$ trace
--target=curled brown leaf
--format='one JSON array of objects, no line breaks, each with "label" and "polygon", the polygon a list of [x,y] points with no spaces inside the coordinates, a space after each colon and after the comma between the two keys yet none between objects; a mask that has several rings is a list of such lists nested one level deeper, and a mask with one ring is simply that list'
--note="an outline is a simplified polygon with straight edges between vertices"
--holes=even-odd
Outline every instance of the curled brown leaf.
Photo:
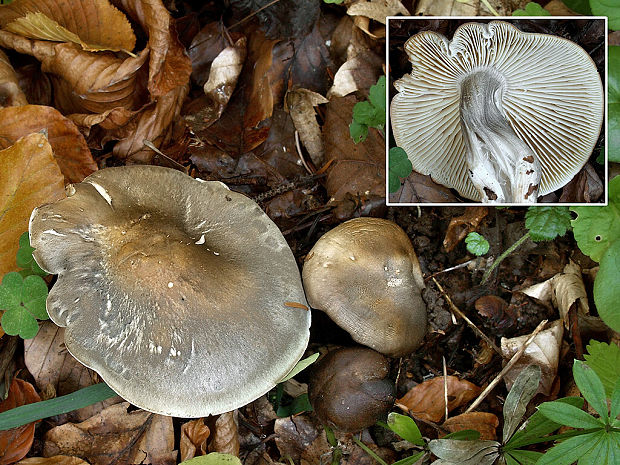
[{"label": "curled brown leaf", "polygon": [[24,105],[28,104],[26,97],[20,87],[15,71],[11,65],[7,56],[0,49],[0,108],[4,107]]}]

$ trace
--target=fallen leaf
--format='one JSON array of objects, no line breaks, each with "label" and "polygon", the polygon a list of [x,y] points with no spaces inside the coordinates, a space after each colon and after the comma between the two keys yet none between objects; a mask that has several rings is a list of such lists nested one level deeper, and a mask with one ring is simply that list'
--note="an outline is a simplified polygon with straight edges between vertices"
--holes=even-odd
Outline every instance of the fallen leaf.
[{"label": "fallen leaf", "polygon": [[554,16],[573,16],[578,14],[570,9],[564,4],[562,0],[553,0],[544,5],[545,9]]},{"label": "fallen leaf", "polygon": [[474,304],[476,309],[480,315],[488,325],[497,329],[503,329],[510,328],[515,325],[517,316],[513,310],[504,299],[498,296],[492,295],[486,295],[477,299]]},{"label": "fallen leaf", "polygon": [[0,9],[0,27],[8,31],[28,38],[64,42],[72,42],[80,45],[84,50],[93,51],[107,50],[116,51],[124,50],[130,52],[135,48],[136,39],[130,24],[125,15],[106,0],[16,0]]},{"label": "fallen leaf", "polygon": [[[6,465],[17,461],[24,457],[30,449],[33,443],[35,427],[35,421],[25,425],[7,430],[0,431],[0,465]],[[14,378],[9,391],[8,396],[4,401],[0,402],[0,413],[24,405],[40,401],[41,399],[31,384],[18,378]]]},{"label": "fallen leaf", "polygon": [[441,426],[451,432],[455,432],[463,430],[472,429],[480,432],[480,440],[497,440],[496,428],[499,426],[499,420],[495,414],[484,412],[468,412],[457,416],[449,418]]},{"label": "fallen leaf", "polygon": [[0,49],[0,108],[5,107],[24,105],[28,103],[25,95],[22,91],[19,85],[18,79],[13,68],[10,63],[8,57]]},{"label": "fallen leaf", "polygon": [[473,16],[483,13],[477,12],[477,5],[473,3],[463,3],[455,1],[445,1],[439,2],[435,0],[419,0],[416,4],[414,15],[429,16]]},{"label": "fallen leaf", "polygon": [[390,194],[390,202],[393,203],[454,203],[459,201],[450,189],[434,182],[429,175],[423,175],[414,171],[405,179],[400,190],[395,193]]},{"label": "fallen leaf", "polygon": [[326,187],[332,203],[343,202],[348,194],[369,199],[385,197],[385,144],[384,139],[376,129],[370,128],[368,137],[364,143],[355,144],[350,136],[348,127],[352,120],[352,111],[357,100],[353,95],[341,98],[332,97],[326,109],[326,119],[322,130],[323,132],[327,161],[333,160],[328,172]]},{"label": "fallen leaf", "polygon": [[2,337],[6,335],[0,326],[0,400],[4,400],[8,396],[8,392],[16,371],[16,360],[15,353],[17,349],[19,337],[11,336]]},{"label": "fallen leaf", "polygon": [[[444,377],[435,377],[435,378],[422,382],[407,392],[401,399],[397,400],[396,405],[402,409],[409,412],[412,416],[428,420],[434,422],[439,422],[445,414],[444,385]],[[448,406],[449,411],[467,403],[478,395],[482,391],[479,387],[468,381],[462,380],[455,376],[447,376]]]},{"label": "fallen leaf", "polygon": [[74,457],[62,455],[59,455],[45,458],[43,457],[32,457],[19,461],[17,465],[88,465],[88,463],[78,457]]},{"label": "fallen leaf", "polygon": [[239,452],[240,446],[237,419],[238,412],[235,409],[235,411],[223,413],[216,419],[213,438],[209,446],[209,451],[230,454],[230,455],[239,456]]},{"label": "fallen leaf", "polygon": [[570,261],[565,267],[563,272],[555,276],[551,281],[552,297],[553,303],[559,311],[561,318],[564,322],[564,326],[568,329],[570,323],[568,315],[571,308],[575,308],[577,314],[581,316],[589,314],[589,308],[588,299],[580,267],[575,263]]},{"label": "fallen leaf", "polygon": [[386,24],[386,16],[395,16],[399,14],[406,16],[410,15],[409,11],[404,7],[400,0],[361,0],[350,5],[347,10],[347,14],[351,16],[361,16]]},{"label": "fallen leaf", "polygon": [[64,455],[77,456],[94,465],[110,465],[115,463],[134,464],[175,464],[177,453],[174,449],[174,435],[172,418],[140,410],[128,412],[129,403],[125,402],[108,407],[100,413],[81,423],[68,423],[54,428],[45,433],[43,452],[45,456]]},{"label": "fallen leaf", "polygon": [[335,97],[343,97],[349,94],[362,89],[368,90],[371,86],[375,84],[382,73],[383,59],[373,52],[369,50],[365,50],[350,58],[339,68],[334,77],[333,84],[327,94],[327,98],[331,100]]},{"label": "fallen leaf", "polygon": [[53,156],[51,147],[43,134],[38,133],[29,135],[17,141],[10,147],[0,151],[0,275],[17,270],[16,259],[20,235],[28,229],[28,223],[32,210],[42,204],[58,200],[64,196],[64,184],[62,174]]},{"label": "fallen leaf", "polygon": [[49,76],[41,71],[40,63],[34,62],[19,67],[15,69],[19,81],[19,85],[26,96],[27,102],[34,105],[52,106],[52,85]]},{"label": "fallen leaf", "polygon": [[197,451],[201,455],[205,454],[207,449],[206,442],[210,435],[210,428],[204,424],[204,419],[200,418],[185,423],[181,426],[180,449],[181,462],[188,460],[196,456]]},{"label": "fallen leaf", "polygon": [[26,105],[22,106],[0,109],[0,150],[16,142],[19,138],[32,133],[46,131],[48,141],[52,148],[56,162],[64,176],[66,183],[78,183],[97,169],[97,165],[93,158],[84,138],[74,123],[52,107],[33,105]]},{"label": "fallen leaf", "polygon": [[458,217],[452,218],[447,228],[443,242],[443,246],[446,252],[451,252],[471,231],[476,231],[480,223],[488,215],[488,207],[473,207],[471,208],[466,208],[464,214]]},{"label": "fallen leaf", "polygon": [[590,163],[587,163],[581,171],[566,185],[562,189],[562,193],[558,201],[562,203],[591,203],[599,201],[604,193],[604,184]]},{"label": "fallen leaf", "polygon": [[[534,339],[528,346],[521,357],[515,364],[506,374],[504,378],[508,391],[511,388],[515,380],[521,371],[526,367],[530,365],[536,365],[540,367],[542,375],[540,383],[537,391],[546,395],[550,395],[557,372],[563,335],[563,326],[561,320],[556,320],[546,329],[537,334]],[[510,359],[521,347],[531,335],[524,335],[513,338],[501,338],[501,346],[502,354],[505,359]]]},{"label": "fallen leaf", "polygon": [[225,48],[218,55],[213,61],[211,65],[209,77],[203,88],[206,95],[212,106],[211,113],[205,120],[206,125],[218,119],[221,115],[229,101],[237,83],[238,78],[246,58],[246,37],[240,37],[234,44]]},{"label": "fallen leaf", "polygon": [[[49,321],[42,323],[35,338],[24,341],[24,362],[34,379],[40,391],[53,387],[56,397],[72,393],[80,389],[100,382],[97,374],[80,363],[68,352],[64,344],[64,335],[65,329],[57,326]],[[120,397],[113,398],[70,412],[65,420],[74,422],[86,420],[106,407],[120,401]]]},{"label": "fallen leaf", "polygon": [[320,127],[316,118],[314,107],[329,102],[326,98],[319,94],[306,89],[299,88],[295,90],[289,91],[286,95],[286,107],[298,132],[301,140],[309,154],[315,166],[319,167],[323,165],[325,151]]}]

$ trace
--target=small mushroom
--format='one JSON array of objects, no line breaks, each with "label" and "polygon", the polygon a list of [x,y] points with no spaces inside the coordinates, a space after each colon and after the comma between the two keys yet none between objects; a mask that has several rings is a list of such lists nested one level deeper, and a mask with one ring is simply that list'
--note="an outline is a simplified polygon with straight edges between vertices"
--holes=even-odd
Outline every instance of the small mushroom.
[{"label": "small mushroom", "polygon": [[330,352],[321,359],[313,370],[308,387],[308,396],[318,418],[325,424],[343,431],[358,431],[370,426],[387,415],[395,400],[395,385],[388,377],[389,371],[389,362],[384,356],[370,349],[358,347],[337,349]]},{"label": "small mushroom", "polygon": [[152,166],[128,166],[101,170],[87,177],[82,183],[69,187],[67,199],[34,209],[30,222],[30,236],[36,262],[47,272],[59,275],[46,301],[50,318],[65,329],[65,345],[74,358],[96,371],[119,395],[141,408],[161,414],[184,417],[199,417],[230,411],[262,396],[290,371],[303,354],[309,338],[310,312],[303,308],[306,303],[297,264],[282,234],[255,202],[217,182],[201,182],[175,170]]},{"label": "small mushroom", "polygon": [[412,73],[393,83],[398,92],[391,104],[391,125],[396,143],[405,150],[415,170],[431,176],[436,182],[455,189],[463,196],[476,201],[500,203],[534,203],[537,198],[562,187],[574,177],[588,160],[597,141],[603,119],[603,88],[595,64],[583,49],[571,41],[551,35],[522,32],[507,22],[494,21],[487,24],[469,23],[459,26],[451,42],[442,35],[427,31],[416,34],[406,42],[405,48],[413,67]]},{"label": "small mushroom", "polygon": [[426,306],[421,296],[421,290],[425,287],[420,267],[411,242],[405,232],[393,222],[374,218],[357,218],[343,223],[329,231],[320,238],[308,254],[304,263],[302,275],[308,301],[312,307],[326,312],[333,321],[350,333],[355,341],[390,356],[401,356],[409,353],[419,346],[426,332]]}]

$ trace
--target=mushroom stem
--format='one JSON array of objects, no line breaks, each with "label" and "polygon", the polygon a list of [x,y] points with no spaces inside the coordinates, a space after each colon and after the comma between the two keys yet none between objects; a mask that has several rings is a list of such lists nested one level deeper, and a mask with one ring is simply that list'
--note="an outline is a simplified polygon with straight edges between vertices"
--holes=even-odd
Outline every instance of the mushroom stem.
[{"label": "mushroom stem", "polygon": [[502,108],[502,100],[506,85],[504,77],[495,70],[489,68],[475,71],[467,75],[460,83],[460,122],[468,148],[467,161],[469,176],[485,203],[536,203],[541,175],[541,168],[537,156],[527,144],[519,138],[504,115]]}]

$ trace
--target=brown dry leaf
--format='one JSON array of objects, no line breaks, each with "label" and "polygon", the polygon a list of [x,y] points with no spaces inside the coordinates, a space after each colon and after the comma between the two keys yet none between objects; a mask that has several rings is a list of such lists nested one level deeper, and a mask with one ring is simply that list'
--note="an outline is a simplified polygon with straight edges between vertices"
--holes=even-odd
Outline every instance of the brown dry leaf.
[{"label": "brown dry leaf", "polygon": [[84,138],[72,121],[66,118],[59,112],[51,107],[32,105],[0,109],[0,149],[5,148],[14,143],[19,138],[29,134],[45,130],[56,160],[65,178],[66,183],[78,183],[97,169],[97,165],[93,158]]},{"label": "brown dry leaf", "polygon": [[449,188],[436,183],[431,179],[430,175],[423,175],[414,171],[405,179],[401,188],[395,193],[390,193],[390,202],[395,203],[454,203],[459,201]]},{"label": "brown dry leaf", "polygon": [[462,3],[455,0],[442,1],[432,0],[419,0],[416,4],[414,15],[435,16],[475,16],[483,13],[477,13],[477,3],[473,2]]},{"label": "brown dry leaf", "polygon": [[385,194],[385,140],[374,128],[369,129],[368,138],[363,143],[355,144],[349,134],[349,124],[351,123],[353,107],[358,101],[353,95],[341,98],[331,98],[326,110],[326,119],[323,128],[323,132],[327,162],[334,160],[329,169],[326,188],[331,202],[342,202],[348,194],[366,198],[383,198]]},{"label": "brown dry leaf", "polygon": [[[27,454],[33,443],[35,427],[35,421],[25,425],[7,430],[0,431],[0,465],[10,464],[19,460]],[[0,413],[24,405],[40,401],[41,400],[39,396],[32,385],[20,379],[14,378],[9,391],[8,396],[4,401],[0,402]]]},{"label": "brown dry leaf", "polygon": [[488,207],[473,207],[471,208],[466,208],[464,214],[458,217],[453,218],[450,222],[444,238],[443,245],[444,249],[448,252],[452,251],[469,233],[476,230],[481,222],[488,214]]},{"label": "brown dry leaf", "polygon": [[333,84],[327,94],[327,98],[331,100],[334,97],[342,97],[358,90],[367,90],[376,83],[379,77],[382,73],[383,59],[370,50],[366,50],[349,59],[339,68],[334,77]]},{"label": "brown dry leaf", "polygon": [[237,419],[238,412],[235,409],[235,411],[223,413],[216,420],[213,439],[209,445],[209,451],[230,454],[230,455],[239,456],[239,452],[240,446]]},{"label": "brown dry leaf", "polygon": [[16,260],[19,236],[28,229],[28,223],[32,210],[42,204],[58,200],[64,196],[64,182],[62,174],[54,158],[51,147],[43,134],[38,133],[29,135],[17,141],[10,147],[0,151],[0,275],[17,269]]},{"label": "brown dry leaf", "polygon": [[351,16],[361,16],[386,24],[386,16],[395,16],[399,14],[406,16],[410,15],[409,11],[404,7],[400,0],[372,0],[368,1],[364,0],[360,0],[350,5],[347,10],[347,14]]},{"label": "brown dry leaf", "polygon": [[558,310],[566,328],[568,328],[570,323],[568,316],[569,311],[573,308],[576,310],[577,314],[581,316],[589,314],[589,308],[588,299],[580,267],[571,260],[565,267],[563,273],[558,274],[551,280],[552,298],[553,303]]},{"label": "brown dry leaf", "polygon": [[18,357],[14,356],[18,346],[18,341],[22,342],[20,337],[14,336],[5,336],[4,332],[0,327],[0,399],[4,399],[7,395],[16,371],[16,362]]},{"label": "brown dry leaf", "polygon": [[553,0],[544,5],[545,9],[554,16],[568,16],[579,15],[571,10],[564,4],[562,0]]},{"label": "brown dry leaf", "polygon": [[18,462],[18,465],[88,465],[88,463],[78,457],[74,457],[62,455],[50,457],[45,458],[43,457],[33,457],[22,460]]},{"label": "brown dry leaf", "polygon": [[[67,351],[64,345],[64,335],[65,329],[57,326],[51,322],[47,321],[41,325],[35,338],[24,341],[24,360],[27,368],[34,378],[39,390],[49,389],[50,385],[54,389],[56,396],[62,396],[99,382],[97,374],[80,363]],[[100,411],[105,407],[120,401],[120,396],[73,411],[68,414],[67,421],[83,421]]]},{"label": "brown dry leaf", "polygon": [[468,429],[472,429],[480,432],[480,440],[497,440],[496,428],[499,426],[499,420],[495,414],[484,412],[469,412],[447,419],[441,426],[450,432],[450,433]]},{"label": "brown dry leaf", "polygon": [[[557,373],[563,334],[563,326],[561,321],[557,320],[549,325],[549,327],[536,335],[534,339],[528,346],[521,357],[504,377],[508,391],[509,390],[522,369],[529,365],[535,364],[541,368],[542,376],[537,392],[550,395],[553,387],[553,383]],[[531,335],[526,335],[508,339],[502,337],[501,346],[502,354],[506,360],[510,359],[521,347]]]},{"label": "brown dry leaf", "polygon": [[604,184],[590,163],[587,163],[581,171],[566,185],[562,189],[562,193],[558,202],[569,203],[590,203],[598,201],[604,193]]},{"label": "brown dry leaf", "polygon": [[[402,409],[409,412],[412,416],[428,420],[434,422],[439,422],[445,414],[444,385],[444,377],[437,377],[432,379],[422,382],[407,392],[401,399],[397,400],[396,404]],[[448,410],[450,411],[468,402],[478,395],[482,391],[479,387],[468,381],[462,380],[455,376],[447,376],[448,404]]]},{"label": "brown dry leaf", "polygon": [[479,315],[483,317],[487,325],[497,329],[503,329],[512,327],[516,322],[517,316],[509,304],[499,296],[491,295],[487,295],[479,298],[475,301],[475,307],[479,314]]},{"label": "brown dry leaf", "polygon": [[325,152],[320,128],[315,114],[314,107],[329,102],[326,98],[319,94],[306,89],[300,88],[295,90],[290,91],[286,94],[285,105],[299,134],[301,140],[308,152],[315,166],[319,167],[323,165]]},{"label": "brown dry leaf", "polygon": [[213,61],[211,65],[209,77],[203,88],[206,96],[211,103],[210,114],[205,117],[205,124],[208,125],[216,120],[220,117],[229,101],[236,86],[239,75],[243,67],[246,56],[246,46],[247,42],[245,37],[241,37],[232,45],[223,49]]},{"label": "brown dry leaf", "polygon": [[130,24],[125,15],[106,0],[16,0],[0,9],[0,27],[6,30],[29,38],[65,42],[72,42],[80,45],[84,50],[95,51],[108,50],[117,51],[124,50],[130,52],[135,48],[136,39]]},{"label": "brown dry leaf", "polygon": [[195,457],[198,450],[200,456],[206,454],[206,442],[210,435],[210,428],[204,424],[204,419],[200,418],[185,423],[181,426],[180,449],[181,462],[188,460]]},{"label": "brown dry leaf", "polygon": [[46,433],[43,452],[45,456],[64,455],[77,456],[94,465],[109,465],[117,463],[132,464],[175,464],[177,453],[174,449],[174,435],[172,418],[139,410],[128,412],[129,403],[125,402],[108,407],[100,413],[81,423],[69,423],[53,428]]},{"label": "brown dry leaf", "polygon": [[0,108],[5,107],[25,105],[28,103],[25,95],[21,89],[15,71],[11,65],[7,56],[0,49]]}]

